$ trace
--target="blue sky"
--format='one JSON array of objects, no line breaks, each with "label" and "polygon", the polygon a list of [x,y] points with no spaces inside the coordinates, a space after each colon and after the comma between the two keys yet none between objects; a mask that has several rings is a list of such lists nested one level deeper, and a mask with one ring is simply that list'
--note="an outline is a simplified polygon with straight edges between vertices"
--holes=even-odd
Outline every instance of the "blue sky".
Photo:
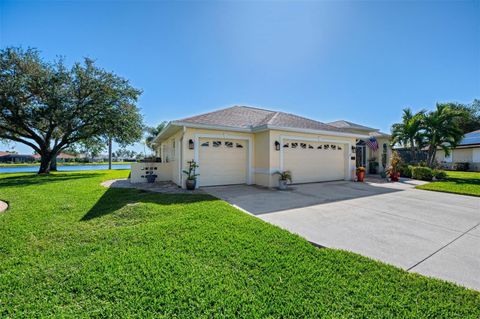
[{"label": "blue sky", "polygon": [[[64,55],[68,64],[87,56],[96,59],[99,65],[129,79],[133,85],[144,90],[139,103],[147,124],[153,125],[161,121],[180,118],[236,104],[249,105],[290,112],[326,122],[342,118],[389,131],[390,125],[399,120],[402,108],[409,106],[414,109],[433,108],[436,102],[448,101],[469,102],[480,97],[480,1],[464,1],[386,2],[382,1],[300,2],[295,1],[241,2],[80,1],[0,1],[0,46],[37,47],[47,60]],[[31,153],[30,149],[17,145],[17,151]]]}]

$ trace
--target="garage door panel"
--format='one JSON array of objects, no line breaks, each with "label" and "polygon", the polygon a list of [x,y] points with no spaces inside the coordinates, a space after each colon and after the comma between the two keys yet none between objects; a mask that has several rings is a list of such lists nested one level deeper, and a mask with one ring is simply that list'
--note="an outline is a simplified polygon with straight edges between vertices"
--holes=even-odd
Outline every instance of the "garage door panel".
[{"label": "garage door panel", "polygon": [[289,142],[287,141],[284,147],[284,170],[291,170],[293,183],[300,183],[339,180],[345,179],[345,163],[346,149],[343,144],[325,143]]},{"label": "garage door panel", "polygon": [[239,184],[246,183],[247,179],[247,148],[244,142],[232,139],[201,139],[200,144],[199,157],[200,175],[198,179],[201,186],[225,185],[232,184]]}]

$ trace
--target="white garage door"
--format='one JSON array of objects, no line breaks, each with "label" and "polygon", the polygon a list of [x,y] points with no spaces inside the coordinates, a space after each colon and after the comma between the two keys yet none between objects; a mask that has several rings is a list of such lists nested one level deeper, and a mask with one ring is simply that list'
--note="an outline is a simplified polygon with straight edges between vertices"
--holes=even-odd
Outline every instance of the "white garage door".
[{"label": "white garage door", "polygon": [[231,139],[200,139],[199,154],[199,171],[200,175],[198,178],[200,186],[226,185],[231,184],[242,184],[247,182],[247,148],[248,146],[247,141]]},{"label": "white garage door", "polygon": [[347,152],[345,144],[304,142],[302,141],[286,141],[283,146],[284,156],[284,170],[291,170],[293,183],[301,183],[325,181],[343,180],[345,178],[346,166],[345,168]]}]

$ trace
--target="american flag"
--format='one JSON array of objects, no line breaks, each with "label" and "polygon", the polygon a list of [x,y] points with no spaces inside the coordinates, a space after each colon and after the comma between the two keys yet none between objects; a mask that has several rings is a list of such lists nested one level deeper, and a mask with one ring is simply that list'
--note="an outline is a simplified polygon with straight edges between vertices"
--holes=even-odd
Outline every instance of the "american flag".
[{"label": "american flag", "polygon": [[375,152],[379,147],[377,140],[376,141],[375,137],[370,137],[366,142],[367,146],[373,150]]}]

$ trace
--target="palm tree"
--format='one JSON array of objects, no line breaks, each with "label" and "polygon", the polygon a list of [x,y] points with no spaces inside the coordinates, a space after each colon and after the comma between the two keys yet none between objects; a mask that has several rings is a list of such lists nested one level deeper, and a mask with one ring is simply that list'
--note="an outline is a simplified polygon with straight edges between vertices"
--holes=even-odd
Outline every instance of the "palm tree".
[{"label": "palm tree", "polygon": [[398,144],[406,148],[410,148],[412,162],[416,160],[416,150],[423,146],[422,121],[425,115],[426,110],[422,110],[414,114],[410,108],[404,108],[402,118],[402,123],[397,123],[392,125],[391,144],[393,145]]},{"label": "palm tree", "polygon": [[145,130],[147,134],[145,141],[147,147],[153,151],[155,151],[155,147],[153,143],[155,138],[157,137],[160,132],[164,129],[168,122],[164,121],[163,121],[155,127],[146,127]]},{"label": "palm tree", "polygon": [[434,164],[436,153],[438,148],[444,150],[446,156],[450,155],[450,150],[455,147],[460,142],[463,137],[463,132],[459,125],[460,120],[466,116],[465,112],[453,107],[453,104],[448,103],[448,104],[436,104],[436,110],[432,111],[425,115],[423,122],[425,141],[428,146],[428,152],[427,165],[432,167]]}]

